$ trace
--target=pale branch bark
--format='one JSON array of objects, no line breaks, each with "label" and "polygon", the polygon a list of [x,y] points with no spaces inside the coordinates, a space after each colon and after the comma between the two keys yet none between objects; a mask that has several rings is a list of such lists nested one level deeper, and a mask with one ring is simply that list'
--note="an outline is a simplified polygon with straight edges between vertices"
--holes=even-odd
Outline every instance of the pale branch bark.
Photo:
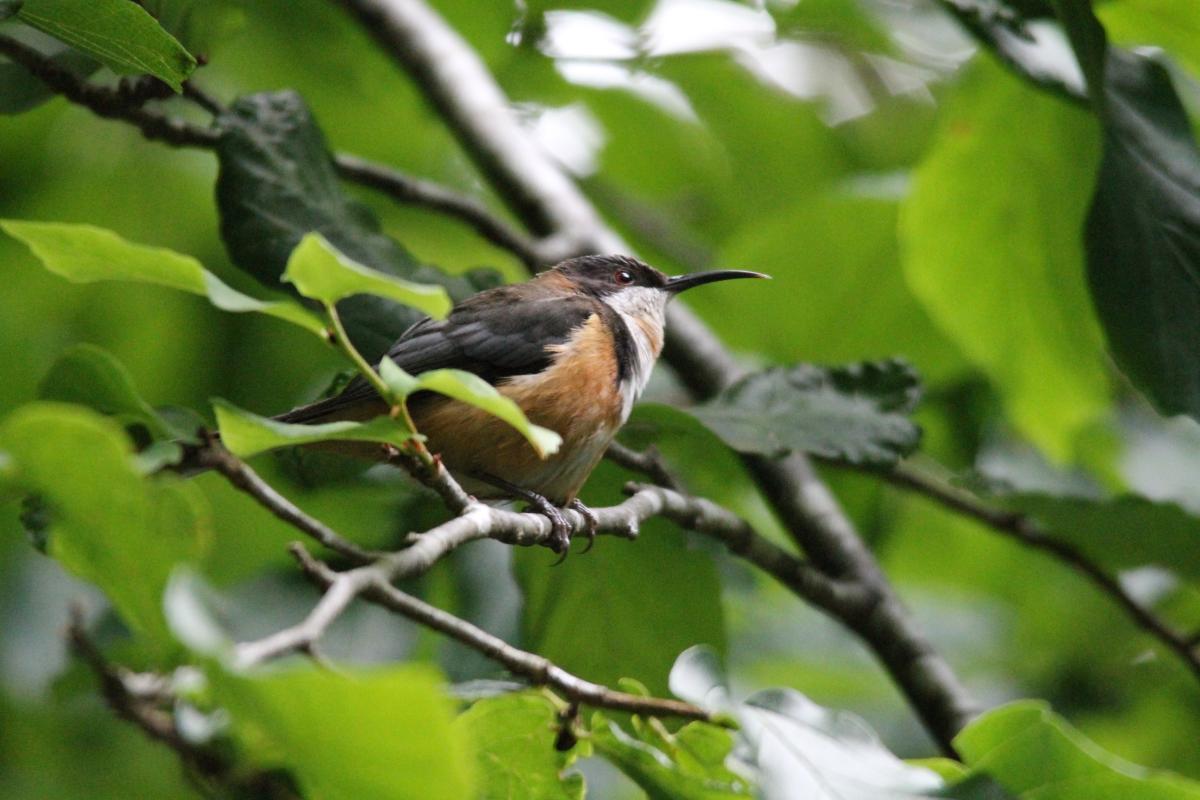
[{"label": "pale branch bark", "polygon": [[[422,0],[334,0],[360,20],[365,31],[408,72],[498,194],[533,233],[575,242],[578,253],[627,253],[632,251],[604,221],[581,191],[523,130],[499,86],[472,47]],[[836,568],[838,578],[860,581],[876,594],[875,612],[853,628],[880,658],[944,752],[953,753],[952,738],[978,710],[965,688],[934,649],[897,596],[841,508],[803,456],[794,455],[782,460],[750,458],[747,463],[787,528],[814,562]],[[675,302],[669,310],[664,358],[697,398],[708,398],[744,375],[744,369],[707,326],[683,305]]]},{"label": "pale branch bark", "polygon": [[[648,697],[620,692],[583,679],[559,667],[545,657],[519,649],[466,621],[422,601],[383,581],[373,581],[360,594],[365,599],[446,635],[496,661],[514,674],[526,678],[534,685],[551,687],[575,703],[652,716],[666,716],[720,723],[719,714],[679,700]],[[303,547],[296,546],[292,550],[307,575],[329,592],[338,586],[343,576],[309,555]]]},{"label": "pale branch bark", "polygon": [[[494,213],[479,199],[429,180],[408,175],[397,170],[347,153],[336,153],[333,157],[338,174],[346,181],[379,191],[399,203],[421,206],[457,219],[498,247],[516,256],[532,271],[543,269],[569,256],[569,249],[553,236],[540,240],[525,235]],[[145,101],[167,99],[156,94],[125,88],[112,88],[91,83],[56,64],[33,49],[8,37],[0,36],[0,52],[28,70],[54,92],[104,118],[133,124],[146,139],[177,147],[216,149],[221,133],[216,128],[194,124],[144,107]],[[184,84],[183,97],[217,117],[226,110],[222,103],[189,81]]]},{"label": "pale branch bark", "polygon": [[1028,515],[989,505],[967,491],[950,485],[910,466],[899,465],[892,470],[870,471],[894,486],[917,493],[961,515],[974,519],[996,532],[1029,547],[1046,553],[1075,570],[1123,609],[1136,624],[1178,656],[1196,678],[1200,680],[1200,655],[1195,638],[1177,630],[1150,607],[1140,602],[1121,585],[1120,581],[1072,544],[1057,538]]}]

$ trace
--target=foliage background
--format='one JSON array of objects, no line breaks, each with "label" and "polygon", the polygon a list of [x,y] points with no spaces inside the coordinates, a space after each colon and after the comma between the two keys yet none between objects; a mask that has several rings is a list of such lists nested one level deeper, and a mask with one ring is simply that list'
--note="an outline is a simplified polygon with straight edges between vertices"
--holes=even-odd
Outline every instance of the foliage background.
[{"label": "foliage background", "polygon": [[[1084,284],[1080,233],[1099,156],[1099,126],[1086,112],[1024,85],[972,46],[937,9],[920,4],[808,0],[761,9],[689,0],[661,4],[657,13],[720,14],[712,47],[621,61],[645,76],[672,82],[695,115],[685,119],[628,91],[570,83],[611,56],[599,35],[580,41],[537,38],[569,24],[558,3],[537,3],[520,13],[506,4],[443,0],[435,5],[469,39],[548,143],[583,149],[581,180],[589,193],[652,262],[678,273],[688,259],[773,273],[771,291],[719,290],[688,299],[749,361],[834,362],[903,354],[927,379],[924,451],[959,472],[982,466],[1026,485],[1085,480],[1200,509],[1200,430],[1193,421],[1160,419],[1110,366]],[[540,641],[546,654],[597,681],[634,676],[661,693],[672,658],[689,643],[706,642],[722,649],[737,687],[793,686],[823,705],[859,711],[903,756],[929,755],[932,747],[878,666],[848,635],[761,576],[697,541],[654,527],[635,545],[606,541],[546,579],[547,552],[517,552],[510,578],[508,549],[486,543],[463,551],[413,589],[509,638]],[[1192,677],[1072,571],[965,520],[859,475],[829,469],[828,477],[896,584],[946,657],[988,704],[1025,696],[1044,698],[1094,740],[1123,757],[1200,778],[1200,694]],[[13,239],[0,238],[4,300],[0,323],[0,414],[32,398],[48,365],[71,343],[92,341],[116,354],[149,402],[203,409],[217,395],[260,413],[274,413],[314,397],[340,365],[317,341],[268,320],[216,312],[200,298],[135,285],[70,285],[42,270]],[[155,797],[192,796],[170,754],[112,718],[65,654],[61,635],[68,600],[82,596],[103,625],[102,599],[29,547],[14,506],[5,506],[0,527],[0,794],[12,797],[126,797],[132,785]],[[442,125],[392,66],[330,2],[212,2],[190,22],[191,47],[211,57],[198,76],[220,97],[287,87],[304,95],[334,146],[475,192],[487,191]],[[217,164],[210,154],[149,145],[133,130],[57,100],[0,124],[0,217],[88,222],[195,256],[220,274],[234,275],[222,248],[212,196]],[[245,637],[268,632],[304,613],[313,598],[282,552],[291,534],[211,476],[205,477],[217,540],[203,574],[232,597],[230,614]],[[402,658],[436,663],[455,681],[493,674],[481,659],[373,610],[361,610],[335,628],[330,654],[363,663]],[[1200,27],[1190,0],[1113,0],[1100,11],[1117,43],[1162,45],[1180,63],[1176,87],[1192,101],[1200,58]],[[486,264],[518,280],[519,264],[444,217],[360,194],[417,258],[455,271]],[[395,484],[293,489],[304,508],[342,529],[382,543],[420,515]],[[736,463],[704,439],[679,434],[663,444],[692,485],[772,527]],[[1159,568],[1128,575],[1135,590],[1185,618],[1200,605],[1193,591]],[[787,93],[761,73],[791,57],[779,42],[808,43],[808,70],[776,68],[804,97]],[[610,767],[588,764],[595,797],[638,796]],[[612,502],[622,476],[607,464],[588,489],[593,503]],[[643,24],[653,4],[623,1],[602,7],[613,19]],[[679,397],[664,374],[650,389],[658,400]]]}]

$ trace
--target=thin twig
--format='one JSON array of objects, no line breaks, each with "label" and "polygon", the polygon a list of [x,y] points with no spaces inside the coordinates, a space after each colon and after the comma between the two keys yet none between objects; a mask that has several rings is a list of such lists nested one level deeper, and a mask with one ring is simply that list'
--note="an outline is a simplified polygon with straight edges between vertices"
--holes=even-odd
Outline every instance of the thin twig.
[{"label": "thin twig", "polygon": [[605,457],[614,463],[629,470],[637,472],[649,478],[654,484],[680,492],[684,491],[682,484],[670,471],[657,448],[652,446],[640,452],[614,441],[608,447]]},{"label": "thin twig", "polygon": [[1147,606],[1141,603],[1121,585],[1120,581],[1075,546],[1052,535],[1028,515],[988,505],[967,491],[947,484],[911,466],[901,464],[890,470],[871,471],[890,484],[917,493],[962,515],[976,520],[993,530],[1030,547],[1046,553],[1080,573],[1100,591],[1122,607],[1136,624],[1175,653],[1200,680],[1200,657],[1194,639],[1176,630]]}]

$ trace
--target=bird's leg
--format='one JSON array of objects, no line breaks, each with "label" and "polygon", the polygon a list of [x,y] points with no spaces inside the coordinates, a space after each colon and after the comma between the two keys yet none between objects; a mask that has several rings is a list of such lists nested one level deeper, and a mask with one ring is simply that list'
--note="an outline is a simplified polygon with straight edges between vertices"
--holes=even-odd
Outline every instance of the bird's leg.
[{"label": "bird's leg", "polygon": [[560,509],[544,496],[487,473],[478,473],[475,477],[509,493],[514,497],[528,503],[530,507],[548,518],[551,524],[551,532],[546,544],[554,552],[560,554],[559,560],[555,562],[556,565],[566,558],[569,549],[571,525]]},{"label": "bird's leg", "polygon": [[595,512],[577,498],[571,501],[568,507],[580,514],[583,518],[585,523],[583,532],[588,541],[582,553],[586,553],[593,547],[596,537],[599,524],[599,519]]}]

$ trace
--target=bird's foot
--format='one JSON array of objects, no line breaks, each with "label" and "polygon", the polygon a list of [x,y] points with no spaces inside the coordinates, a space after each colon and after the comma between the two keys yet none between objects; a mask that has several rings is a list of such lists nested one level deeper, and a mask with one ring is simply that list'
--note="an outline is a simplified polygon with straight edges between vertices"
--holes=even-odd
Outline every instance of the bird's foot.
[{"label": "bird's foot", "polygon": [[569,551],[571,524],[560,508],[544,496],[487,473],[476,473],[476,478],[503,490],[515,498],[525,501],[531,509],[541,514],[549,519],[551,526],[550,534],[544,544],[560,556],[554,565],[561,563],[566,557]]},{"label": "bird's foot", "polygon": [[576,498],[570,502],[568,507],[581,515],[585,521],[583,532],[588,541],[582,553],[588,552],[593,547],[596,537],[599,525],[599,519],[596,513],[589,507]]}]

